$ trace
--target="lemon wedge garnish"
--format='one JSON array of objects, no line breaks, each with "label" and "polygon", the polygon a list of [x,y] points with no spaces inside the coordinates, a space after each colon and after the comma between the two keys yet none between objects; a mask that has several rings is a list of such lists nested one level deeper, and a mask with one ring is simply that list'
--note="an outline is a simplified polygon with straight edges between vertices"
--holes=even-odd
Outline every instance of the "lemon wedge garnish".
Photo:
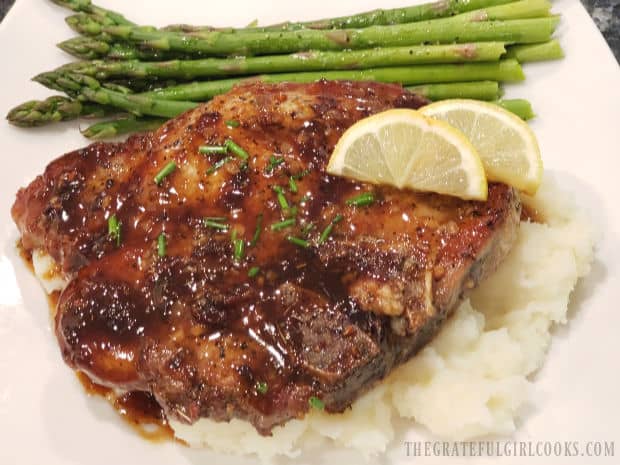
[{"label": "lemon wedge garnish", "polygon": [[480,156],[489,180],[503,182],[529,194],[535,194],[541,182],[543,173],[543,165],[536,137],[528,125],[514,114],[494,104],[472,100],[453,99],[433,103],[420,109],[420,113],[447,123],[461,131],[471,142],[478,152]]},{"label": "lemon wedge garnish", "polygon": [[392,109],[358,121],[343,134],[336,146],[327,167],[327,173],[376,184],[385,184],[400,188],[407,188],[455,196],[465,199],[487,200],[487,182],[483,165],[476,149],[464,134],[450,125],[426,116],[415,110]]}]

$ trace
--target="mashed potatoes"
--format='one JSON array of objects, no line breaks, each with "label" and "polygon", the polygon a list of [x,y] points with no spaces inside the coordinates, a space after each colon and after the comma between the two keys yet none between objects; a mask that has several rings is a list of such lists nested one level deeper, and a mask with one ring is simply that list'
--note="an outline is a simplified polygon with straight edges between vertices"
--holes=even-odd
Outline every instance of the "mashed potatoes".
[{"label": "mashed potatoes", "polygon": [[177,436],[192,446],[207,447],[215,451],[228,454],[256,454],[263,460],[277,455],[296,456],[302,448],[310,448],[329,440],[334,446],[354,448],[368,455],[383,452],[395,435],[394,421],[400,416],[422,425],[440,438],[463,440],[489,434],[508,434],[515,430],[515,420],[528,399],[531,386],[528,377],[542,365],[551,337],[550,331],[553,323],[564,323],[570,294],[578,279],[588,273],[593,256],[593,232],[583,215],[551,179],[546,179],[536,197],[525,201],[545,217],[546,224],[522,222],[517,243],[501,267],[463,302],[435,339],[413,359],[393,372],[390,376],[353,404],[351,409],[340,415],[330,415],[315,411],[303,420],[294,420],[274,430],[272,437],[260,437],[249,423],[237,420],[220,424],[204,418],[192,426],[171,422]]}]

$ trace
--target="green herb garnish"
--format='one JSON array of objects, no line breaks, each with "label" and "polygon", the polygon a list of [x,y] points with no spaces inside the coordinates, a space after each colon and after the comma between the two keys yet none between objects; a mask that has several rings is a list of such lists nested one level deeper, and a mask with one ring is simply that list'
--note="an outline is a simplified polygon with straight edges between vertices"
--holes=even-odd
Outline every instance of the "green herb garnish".
[{"label": "green herb garnish", "polygon": [[121,225],[117,219],[116,215],[111,215],[108,220],[108,236],[112,239],[116,241],[117,247],[120,247],[121,241]]},{"label": "green herb garnish", "polygon": [[297,174],[292,176],[292,178],[296,180],[300,180],[311,172],[310,169],[306,169]]},{"label": "green herb garnish", "polygon": [[166,256],[167,250],[167,242],[165,233],[162,232],[158,237],[157,245],[158,255],[159,257],[163,257]]},{"label": "green herb garnish", "polygon": [[262,229],[263,214],[259,214],[257,217],[256,225],[252,240],[251,239],[250,246],[253,246],[252,247],[256,245],[260,237]]},{"label": "green herb garnish", "polygon": [[355,197],[348,199],[346,202],[347,205],[357,207],[362,206],[366,206],[372,204],[375,200],[374,194],[370,192],[366,192],[359,195]]},{"label": "green herb garnish", "polygon": [[160,185],[164,178],[171,174],[173,172],[174,172],[177,167],[176,163],[172,161],[171,161],[155,176],[154,181],[157,185]]},{"label": "green herb garnish", "polygon": [[258,394],[265,395],[268,391],[268,384],[265,382],[257,382],[255,388]]},{"label": "green herb garnish", "polygon": [[306,240],[297,237],[291,236],[287,236],[287,240],[292,243],[300,247],[304,248],[308,248],[310,247],[310,243]]},{"label": "green herb garnish", "polygon": [[289,210],[289,205],[287,200],[284,194],[282,187],[278,186],[274,186],[273,189],[277,194],[277,198],[280,206],[282,210],[287,211],[285,210]]},{"label": "green herb garnish", "polygon": [[228,229],[229,226],[226,224],[222,222],[227,220],[223,217],[207,217],[209,218],[204,218],[203,222],[205,226],[215,229],[223,231]]},{"label": "green herb garnish", "polygon": [[323,231],[318,241],[319,245],[325,242],[330,235],[333,229],[334,225],[341,221],[342,221],[343,217],[340,213],[334,217],[334,218]]},{"label": "green herb garnish", "polygon": [[271,173],[274,170],[285,161],[283,157],[278,157],[274,155],[270,155],[269,161],[265,170],[267,173]]},{"label": "green herb garnish", "polygon": [[229,128],[236,128],[240,126],[240,124],[238,121],[234,120],[227,120],[226,122],[225,120],[225,125]]},{"label": "green herb garnish", "polygon": [[259,273],[260,272],[260,268],[257,266],[253,267],[248,271],[248,277],[252,278],[256,277]]},{"label": "green herb garnish", "polygon": [[237,144],[231,139],[228,139],[225,143],[225,147],[227,148],[229,152],[231,152],[244,160],[246,160],[249,158],[249,154],[241,147]]},{"label": "green herb garnish", "polygon": [[200,146],[199,149],[199,153],[204,154],[226,154],[228,149],[224,146]]},{"label": "green herb garnish", "polygon": [[[235,261],[239,261],[243,258],[245,249],[245,243],[243,239],[235,238],[233,240],[234,252],[233,254]],[[236,238],[236,233],[235,236]]]},{"label": "green herb garnish", "polygon": [[271,224],[271,230],[274,231],[278,231],[292,226],[295,225],[296,221],[294,218],[291,218],[286,220]]},{"label": "green herb garnish", "polygon": [[319,410],[323,410],[325,406],[323,401],[319,398],[315,396],[313,396],[309,398],[309,405],[313,408]]},{"label": "green herb garnish", "polygon": [[208,175],[212,174],[222,167],[225,164],[233,159],[233,157],[229,156],[228,156],[224,158],[215,163],[212,167],[207,170],[206,174]]},{"label": "green herb garnish", "polygon": [[298,191],[298,187],[294,177],[291,176],[289,179],[289,188],[292,193],[297,193]]}]

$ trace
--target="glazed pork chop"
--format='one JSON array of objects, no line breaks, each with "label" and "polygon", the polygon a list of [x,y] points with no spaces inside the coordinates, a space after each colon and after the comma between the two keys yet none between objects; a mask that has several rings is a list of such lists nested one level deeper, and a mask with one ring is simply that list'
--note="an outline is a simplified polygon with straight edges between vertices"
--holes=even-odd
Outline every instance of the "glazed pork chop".
[{"label": "glazed pork chop", "polygon": [[[320,399],[328,412],[341,412],[367,389],[413,355],[430,340],[466,293],[497,267],[515,241],[521,209],[518,193],[504,184],[490,184],[487,202],[477,202],[362,183],[325,174],[325,166],[342,132],[361,118],[395,107],[417,108],[427,102],[396,85],[324,81],[311,84],[246,84],[172,120],[153,133],[134,136],[123,143],[97,143],[58,158],[27,187],[19,191],[12,211],[25,251],[40,250],[53,258],[69,282],[59,299],[55,316],[55,331],[66,363],[99,384],[125,391],[151,392],[169,417],[191,424],[204,416],[223,422],[236,417],[250,421],[261,434],[269,434],[274,426],[304,415],[312,398]],[[224,153],[199,153],[200,146],[221,146],[231,139],[243,150]],[[370,192],[375,200],[358,205],[346,201]],[[109,234],[110,217],[118,220],[120,234]],[[154,178],[173,161],[175,169],[155,182]]]}]

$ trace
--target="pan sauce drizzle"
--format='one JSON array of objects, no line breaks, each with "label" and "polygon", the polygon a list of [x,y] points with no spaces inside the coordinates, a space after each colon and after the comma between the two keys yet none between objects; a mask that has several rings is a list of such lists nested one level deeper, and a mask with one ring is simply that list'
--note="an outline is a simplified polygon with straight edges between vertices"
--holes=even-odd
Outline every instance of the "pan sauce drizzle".
[{"label": "pan sauce drizzle", "polygon": [[[112,389],[96,384],[84,373],[76,371],[76,376],[88,395],[103,397],[114,407],[121,417],[125,421],[143,438],[153,442],[159,442],[174,439],[174,433],[168,422],[162,409],[150,393],[135,391],[126,393],[120,396],[116,396]],[[21,242],[17,242],[16,246],[19,254],[30,271],[35,275],[32,260],[32,255],[22,247]],[[47,296],[52,322],[56,312],[60,291],[55,291]],[[181,440],[176,441],[183,444]]]},{"label": "pan sauce drizzle", "polygon": [[76,372],[77,377],[83,387],[88,394],[101,397],[107,400],[116,410],[120,415],[141,437],[150,441],[157,442],[174,439],[174,433],[168,422],[162,409],[153,396],[149,393],[137,391],[128,392],[117,397],[113,390],[95,383],[86,375],[81,372]]}]

